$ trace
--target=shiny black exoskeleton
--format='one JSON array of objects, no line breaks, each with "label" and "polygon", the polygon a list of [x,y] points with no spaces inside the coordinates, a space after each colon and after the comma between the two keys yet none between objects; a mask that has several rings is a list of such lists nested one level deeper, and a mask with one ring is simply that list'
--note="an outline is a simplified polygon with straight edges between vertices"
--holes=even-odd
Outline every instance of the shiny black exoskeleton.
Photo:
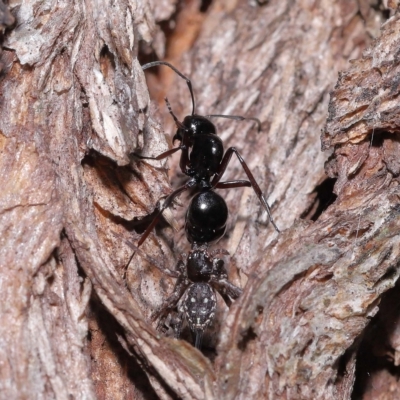
[{"label": "shiny black exoskeleton", "polygon": [[[167,65],[186,81],[191,94],[192,104],[192,115],[186,116],[181,123],[172,111],[167,98],[166,101],[169,111],[177,126],[177,131],[173,139],[179,141],[180,145],[165,152],[155,157],[151,157],[134,154],[140,159],[161,160],[181,150],[180,167],[181,171],[190,178],[185,184],[171,193],[165,200],[152,222],[143,234],[138,243],[138,247],[144,242],[158,221],[165,209],[170,206],[175,198],[188,189],[196,187],[200,191],[212,191],[217,188],[224,189],[242,187],[252,187],[262,205],[266,211],[272,224],[277,232],[280,232],[272,218],[269,206],[261,190],[249,168],[235,147],[228,148],[224,154],[223,142],[217,135],[215,125],[206,117],[194,114],[195,104],[191,81],[170,64],[166,62],[157,61],[142,66],[143,70],[160,65]],[[248,180],[235,180],[220,182],[234,153],[237,157],[247,176]],[[221,117],[239,120],[249,119],[261,123],[255,118],[247,118],[239,116],[215,115],[210,115],[207,117]],[[204,227],[191,224],[185,231],[200,231]],[[201,224],[208,224],[203,218],[199,218]],[[214,196],[215,201],[219,202],[219,198]],[[194,242],[189,235],[189,241]]]},{"label": "shiny black exoskeleton", "polygon": [[212,243],[217,241],[225,234],[226,224],[228,217],[228,209],[224,199],[214,191],[210,190],[200,192],[193,197],[186,213],[185,226],[186,237],[190,243]]},{"label": "shiny black exoskeleton", "polygon": [[188,158],[183,152],[180,161],[180,167],[183,173],[190,177],[195,181],[197,186],[202,189],[205,188],[209,189],[212,187],[210,180],[218,171],[224,154],[224,150],[222,140],[217,136],[215,126],[207,118],[197,115],[193,115],[184,117],[183,127],[178,126],[178,130],[174,137],[174,141],[179,139],[181,146],[192,150]]},{"label": "shiny black exoskeleton", "polygon": [[162,327],[167,316],[173,309],[178,308],[178,316],[174,323],[175,337],[179,338],[183,321],[186,320],[194,336],[196,348],[200,349],[204,332],[214,319],[216,307],[216,290],[230,307],[231,299],[237,299],[241,293],[241,289],[229,282],[227,272],[224,266],[224,261],[216,256],[220,254],[228,254],[226,250],[220,249],[209,252],[208,245],[218,240],[224,235],[228,214],[228,210],[224,199],[213,190],[207,190],[196,194],[191,201],[186,214],[185,223],[185,230],[187,239],[192,245],[192,250],[178,262],[176,269],[178,273],[177,280],[173,293],[153,316],[154,319],[159,319],[158,327]]},{"label": "shiny black exoskeleton", "polygon": [[[188,240],[193,246],[187,257],[183,254],[174,271],[164,269],[167,274],[177,278],[173,292],[164,302],[160,308],[151,318],[159,320],[157,327],[161,328],[171,311],[178,309],[178,317],[175,321],[175,336],[179,338],[183,321],[186,320],[195,337],[195,346],[200,349],[203,334],[214,318],[216,306],[216,290],[228,306],[241,295],[241,289],[229,282],[223,260],[216,256],[220,254],[229,254],[224,250],[220,249],[209,252],[208,245],[217,241],[224,235],[228,216],[228,210],[224,199],[213,190],[217,188],[223,189],[241,187],[252,187],[262,205],[267,212],[271,222],[278,233],[279,231],[272,218],[268,204],[250,170],[236,148],[230,146],[225,153],[222,141],[217,135],[215,125],[206,117],[194,114],[195,104],[191,81],[170,64],[166,62],[154,62],[142,66],[143,70],[159,65],[165,65],[171,68],[186,81],[191,94],[192,104],[192,115],[186,116],[181,123],[174,114],[167,100],[167,106],[177,126],[177,130],[173,139],[180,142],[179,146],[169,150],[155,157],[137,156],[142,159],[161,160],[181,150],[180,168],[190,179],[182,186],[171,193],[165,200],[155,217],[138,242],[138,247],[145,241],[164,211],[179,194],[191,188],[196,188],[197,192],[191,200],[187,210],[185,221],[185,232]],[[249,180],[220,181],[234,153],[237,157]],[[207,117],[221,117],[242,120],[247,119],[239,116],[211,115]],[[259,122],[256,118],[246,118]]]}]

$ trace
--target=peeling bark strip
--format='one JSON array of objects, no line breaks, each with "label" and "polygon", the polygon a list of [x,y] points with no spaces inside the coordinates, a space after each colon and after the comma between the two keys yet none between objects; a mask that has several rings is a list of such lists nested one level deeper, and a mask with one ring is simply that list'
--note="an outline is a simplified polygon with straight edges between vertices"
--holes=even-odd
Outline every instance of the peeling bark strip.
[{"label": "peeling bark strip", "polygon": [[[398,96],[399,90],[399,47],[400,17],[398,13],[383,25],[380,36],[371,47],[364,51],[362,58],[354,61],[349,69],[341,74],[338,82],[332,94],[328,120],[322,138],[323,148],[334,148],[334,153],[327,166],[327,173],[338,178],[335,188],[338,198],[338,210],[343,210],[346,206],[353,210],[346,212],[354,216],[359,212],[354,250],[349,268],[359,270],[357,286],[362,285],[365,294],[357,299],[360,316],[366,315],[380,299],[380,293],[393,286],[398,277],[400,268],[398,250],[400,240],[398,223],[399,217],[399,135],[400,129]],[[379,327],[374,321],[375,329],[380,329],[378,342],[374,342],[370,329],[365,338],[370,343],[370,347],[361,349],[371,354],[359,354],[362,359],[370,359],[369,364],[363,365],[366,375],[357,388],[357,395],[366,398],[397,398],[400,390],[397,380],[387,371],[398,365],[399,317],[398,306],[385,300],[380,308]],[[387,359],[390,360],[379,373],[373,366]],[[395,297],[399,290],[398,284],[390,296]],[[385,345],[385,352],[375,350]],[[391,328],[384,329],[389,323]]]},{"label": "peeling bark strip", "polygon": [[[6,28],[9,28],[14,24],[15,20],[11,13],[10,12],[7,6],[0,0],[0,42],[2,45],[4,34]],[[4,65],[0,64],[0,74]],[[2,47],[0,47],[0,56],[1,58],[2,51]]]},{"label": "peeling bark strip", "polygon": [[[144,75],[136,58],[139,40],[164,53],[162,33],[155,20],[170,18],[174,1],[150,5],[146,1],[48,2],[28,0],[11,8],[16,28],[6,35],[1,59],[0,146],[0,297],[0,392],[2,398],[89,399],[159,398],[210,399],[349,399],[354,385],[357,346],[384,293],[395,284],[399,275],[398,138],[397,83],[399,20],[398,14],[385,23],[381,35],[361,56],[372,32],[378,33],[383,16],[366,2],[343,0],[246,2],[214,2],[204,17],[197,41],[178,67],[192,79],[199,112],[257,116],[262,122],[262,134],[256,134],[249,123],[217,122],[226,147],[237,146],[269,198],[278,226],[287,230],[276,237],[252,194],[245,190],[224,190],[231,216],[230,228],[220,246],[231,251],[230,274],[244,290],[243,296],[222,316],[213,341],[219,340],[212,362],[186,342],[173,340],[153,330],[148,316],[171,292],[174,281],[137,254],[125,272],[130,250],[113,232],[135,243],[159,199],[171,192],[164,162],[138,162],[129,155],[141,148],[144,154],[157,155],[168,148],[164,135],[170,131],[154,122],[155,108],[150,105]],[[334,87],[337,71],[345,69],[333,93],[322,146],[331,152],[326,171],[335,179],[336,202],[320,215],[311,212],[318,207],[317,187],[326,179],[323,166],[328,155],[321,153],[319,134],[325,122],[330,90]],[[186,246],[181,234],[175,235],[176,250],[171,249],[173,233],[163,229],[145,242],[141,250],[158,263],[173,268],[176,253]],[[167,93],[175,113],[181,115],[190,104],[185,82],[178,82]],[[398,336],[394,330],[388,339],[394,360],[398,360]],[[400,386],[389,373],[379,380],[391,391]],[[297,220],[303,215],[311,215],[317,222]],[[348,59],[360,58],[348,67]],[[239,175],[232,164],[231,176]],[[179,222],[185,209],[176,213]]]},{"label": "peeling bark strip", "polygon": [[11,27],[15,20],[8,8],[4,3],[3,1],[0,1],[0,30],[3,35],[4,31],[7,27]]}]

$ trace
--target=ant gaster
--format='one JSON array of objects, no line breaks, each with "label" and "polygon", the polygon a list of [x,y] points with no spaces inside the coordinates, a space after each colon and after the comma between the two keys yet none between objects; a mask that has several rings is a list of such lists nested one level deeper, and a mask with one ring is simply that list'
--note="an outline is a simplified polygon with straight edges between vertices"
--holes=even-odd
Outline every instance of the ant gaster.
[{"label": "ant gaster", "polygon": [[[213,320],[216,307],[216,290],[228,306],[241,295],[242,290],[230,282],[222,259],[216,257],[221,254],[229,254],[226,250],[220,249],[208,251],[209,244],[218,241],[225,233],[228,211],[225,200],[212,189],[218,188],[223,189],[239,187],[252,187],[267,213],[276,231],[280,232],[274,222],[267,202],[247,165],[237,150],[232,146],[224,153],[222,141],[217,135],[215,126],[208,118],[194,114],[195,104],[191,81],[169,63],[159,61],[142,66],[143,70],[159,65],[166,65],[172,69],[187,82],[191,95],[193,113],[180,122],[174,114],[166,98],[167,107],[177,126],[177,131],[173,139],[179,141],[180,145],[163,153],[156,157],[147,157],[135,154],[140,159],[161,160],[181,150],[180,169],[190,178],[188,182],[170,194],[138,242],[137,247],[127,243],[136,251],[146,239],[165,210],[179,194],[190,188],[196,187],[198,191],[189,204],[185,219],[185,232],[188,240],[193,246],[188,255],[182,255],[174,271],[161,267],[155,261],[151,262],[168,275],[177,278],[173,292],[152,316],[153,321],[158,319],[158,328],[162,329],[166,319],[172,310],[178,307],[178,317],[174,322],[175,337],[179,338],[183,321],[185,319],[194,335],[196,348],[200,349],[204,332]],[[220,182],[233,154],[237,156],[249,180],[235,180]],[[207,117],[221,117],[239,120],[249,119],[261,123],[255,118],[246,118],[238,116],[212,115]]]}]

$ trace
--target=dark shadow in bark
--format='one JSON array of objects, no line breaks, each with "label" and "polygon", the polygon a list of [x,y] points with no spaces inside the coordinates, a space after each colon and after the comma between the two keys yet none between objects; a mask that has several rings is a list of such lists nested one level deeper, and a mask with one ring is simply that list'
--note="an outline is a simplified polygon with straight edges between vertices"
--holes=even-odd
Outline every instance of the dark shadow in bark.
[{"label": "dark shadow in bark", "polygon": [[326,178],[322,183],[317,186],[312,194],[315,198],[311,205],[305,210],[301,216],[302,219],[306,219],[314,221],[317,221],[323,212],[332,204],[333,204],[337,197],[333,192],[334,186],[337,179],[331,178]]},{"label": "dark shadow in bark", "polygon": [[388,387],[391,381],[398,381],[400,378],[400,366],[395,366],[393,342],[397,339],[396,334],[400,321],[400,284],[398,281],[396,286],[385,294],[382,299],[380,306],[380,310],[372,320],[366,330],[357,354],[356,373],[356,377],[352,396],[352,400],[357,400],[365,398],[373,398],[370,396],[378,395],[380,386],[384,385]]},{"label": "dark shadow in bark", "polygon": [[[92,312],[92,316],[96,321],[98,326],[106,338],[107,344],[110,348],[118,360],[118,364],[125,370],[128,379],[136,390],[140,392],[144,399],[149,400],[157,400],[159,398],[150,383],[147,376],[138,362],[134,357],[129,355],[123,347],[117,337],[124,338],[124,331],[111,314],[101,305],[96,297],[91,300],[90,304]],[[169,392],[170,397],[175,399],[175,394],[169,390],[168,386],[165,385],[164,389]],[[89,341],[91,341],[91,334],[89,331]]]}]

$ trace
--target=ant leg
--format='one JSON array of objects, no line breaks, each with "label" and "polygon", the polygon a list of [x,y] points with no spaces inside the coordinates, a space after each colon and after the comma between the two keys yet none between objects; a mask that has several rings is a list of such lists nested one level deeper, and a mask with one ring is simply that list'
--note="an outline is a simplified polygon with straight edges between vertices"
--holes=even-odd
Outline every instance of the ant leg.
[{"label": "ant leg", "polygon": [[188,87],[191,95],[192,103],[192,115],[194,115],[195,105],[195,103],[193,91],[191,80],[184,75],[177,69],[172,65],[169,63],[165,61],[154,61],[156,62],[151,62],[146,64],[142,66],[142,70],[145,70],[152,67],[161,65],[165,65],[169,67],[170,68],[182,78],[186,81]]},{"label": "ant leg", "polygon": [[280,233],[280,231],[276,225],[274,221],[271,213],[270,208],[262,192],[253,175],[242,157],[235,147],[231,147],[227,149],[227,150],[222,160],[220,165],[219,170],[214,177],[211,183],[213,189],[218,184],[224,173],[230,161],[233,154],[237,154],[236,155],[244,170],[251,184],[251,185],[259,200],[264,207],[267,213],[272,224],[277,232]]},{"label": "ant leg", "polygon": [[150,256],[146,254],[140,249],[132,243],[124,238],[124,237],[116,232],[112,232],[116,237],[125,242],[126,245],[131,248],[134,252],[134,254],[137,253],[143,258],[147,260],[150,264],[154,266],[165,274],[171,277],[177,278],[181,275],[180,274],[179,272],[170,270],[170,269],[163,266],[156,260]]},{"label": "ant leg", "polygon": [[133,156],[139,158],[139,159],[150,160],[161,160],[168,157],[176,152],[180,150],[182,150],[182,146],[177,146],[179,147],[173,148],[162,153],[155,157],[147,156],[143,156],[139,154],[135,153],[132,153]]},{"label": "ant leg", "polygon": [[245,187],[252,187],[251,182],[247,180],[231,180],[233,181],[218,182],[215,187],[215,188],[224,189],[232,188]]},{"label": "ant leg", "polygon": [[170,206],[175,198],[180,194],[194,185],[193,181],[188,181],[186,184],[172,192],[166,199],[164,203],[157,213],[156,214],[152,221],[143,234],[138,242],[137,247],[140,247],[143,242],[144,242],[159,220],[164,210]]}]

